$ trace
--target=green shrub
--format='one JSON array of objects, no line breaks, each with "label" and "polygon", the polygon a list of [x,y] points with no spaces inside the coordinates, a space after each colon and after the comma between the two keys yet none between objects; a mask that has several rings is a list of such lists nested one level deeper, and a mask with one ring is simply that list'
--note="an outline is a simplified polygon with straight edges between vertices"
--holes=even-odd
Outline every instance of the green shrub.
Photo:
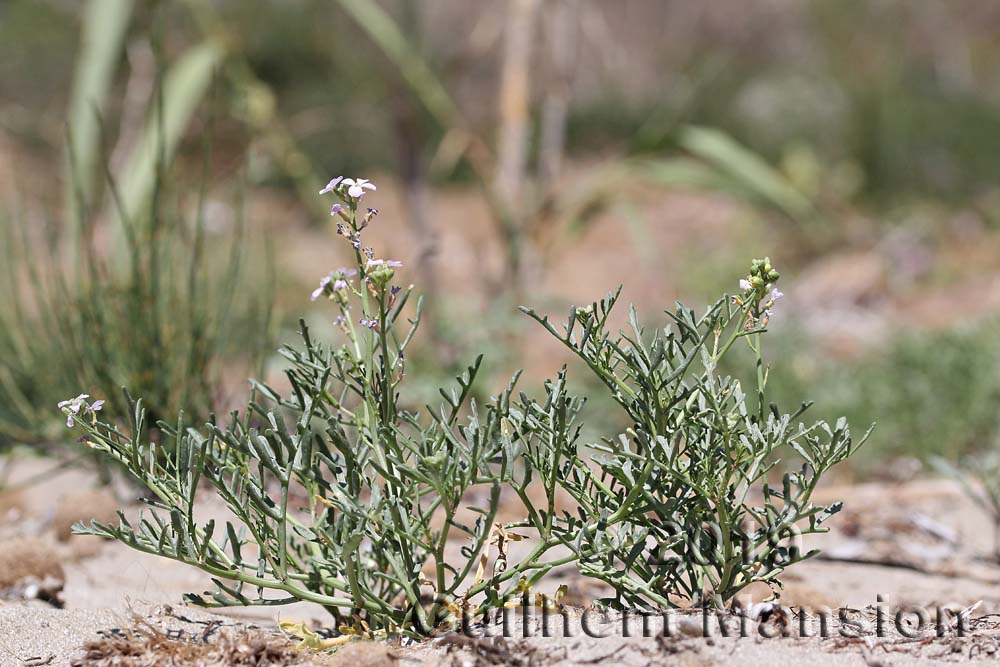
[{"label": "green shrub", "polygon": [[[585,538],[595,540],[579,558],[581,572],[610,584],[616,593],[610,604],[665,608],[680,598],[697,605],[724,603],[755,581],[773,582],[784,568],[815,554],[801,551],[800,536],[826,530],[820,527],[841,505],[815,505],[810,498],[820,479],[831,467],[855,453],[869,434],[854,442],[845,419],[805,425],[796,421],[811,404],[804,403],[791,415],[766,400],[769,369],[763,361],[762,336],[781,293],[773,286],[780,276],[767,259],[754,260],[751,273],[740,284],[740,295],[720,299],[701,316],[679,304],[666,326],[651,333],[641,327],[634,307],[629,314],[630,330],[613,336],[606,329],[617,293],[589,307],[572,311],[562,332],[531,310],[526,311],[579,357],[603,383],[606,392],[627,416],[626,432],[593,446],[599,467],[566,467],[558,475],[561,485],[580,506],[580,517],[604,516],[610,527]],[[719,366],[742,340],[754,358],[755,390],[748,400],[740,381],[720,371]],[[560,428],[551,410],[532,402],[530,412],[537,423],[532,432],[547,434]],[[804,459],[799,469],[784,472],[777,487],[769,481],[781,455],[791,448]],[[548,404],[561,402],[560,390],[550,385]],[[530,441],[531,431],[521,436]]]},{"label": "green shrub", "polygon": [[[771,581],[788,565],[808,556],[795,545],[798,534],[820,531],[822,522],[840,506],[815,506],[809,498],[822,474],[858,449],[844,424],[803,426],[765,403],[766,372],[761,357],[761,337],[778,293],[772,286],[779,276],[767,260],[756,260],[737,297],[722,297],[701,316],[679,305],[668,326],[648,339],[632,317],[633,333],[613,338],[604,331],[616,297],[573,311],[562,335],[544,318],[526,311],[578,353],[633,422],[623,434],[588,447],[582,441],[578,416],[584,400],[568,393],[565,372],[545,384],[540,400],[514,391],[518,378],[483,405],[469,397],[480,358],[424,414],[408,408],[405,396],[409,350],[422,309],[408,310],[410,291],[395,284],[399,262],[377,258],[362,236],[379,212],[359,207],[371,183],[337,178],[323,190],[336,194],[337,231],[354,248],[355,265],[328,273],[312,295],[333,305],[344,343],[330,348],[316,343],[303,324],[301,347],[283,349],[291,391],[285,397],[262,383],[244,413],[194,429],[183,417],[162,426],[167,441],[153,443],[143,437],[147,415],[141,403],[131,401],[129,429],[106,422],[84,396],[64,402],[61,409],[90,445],[126,468],[154,494],[149,515],[75,527],[76,532],[113,538],[139,550],[194,565],[212,575],[216,590],[189,598],[206,606],[273,605],[305,600],[325,605],[348,634],[423,636],[481,618],[512,604],[557,604],[562,586],[551,600],[528,597],[552,568],[572,564],[615,587],[619,605],[670,607],[682,596],[694,604],[725,602],[752,581]],[[758,375],[754,397],[748,401],[737,382],[716,372],[718,361],[744,341],[757,353]],[[201,484],[211,486],[235,519],[223,526],[198,519],[195,498]],[[765,480],[777,463],[772,454],[787,444],[808,461],[774,488]],[[512,501],[517,520],[499,521],[500,500]],[[460,556],[453,555],[451,541],[462,541]],[[577,504],[564,508],[561,489]],[[592,450],[600,451],[599,467],[591,466]]]}]

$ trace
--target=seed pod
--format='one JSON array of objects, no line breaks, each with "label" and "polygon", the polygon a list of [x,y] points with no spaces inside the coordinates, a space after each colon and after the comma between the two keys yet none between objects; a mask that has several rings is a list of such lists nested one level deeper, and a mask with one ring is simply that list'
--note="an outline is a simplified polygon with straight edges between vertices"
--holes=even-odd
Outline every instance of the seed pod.
[{"label": "seed pod", "polygon": [[380,285],[384,285],[390,281],[394,276],[394,270],[387,266],[381,266],[371,271],[368,275],[372,282]]},{"label": "seed pod", "polygon": [[445,462],[445,451],[440,451],[433,455],[423,457],[422,462],[424,465],[430,468],[436,468]]}]

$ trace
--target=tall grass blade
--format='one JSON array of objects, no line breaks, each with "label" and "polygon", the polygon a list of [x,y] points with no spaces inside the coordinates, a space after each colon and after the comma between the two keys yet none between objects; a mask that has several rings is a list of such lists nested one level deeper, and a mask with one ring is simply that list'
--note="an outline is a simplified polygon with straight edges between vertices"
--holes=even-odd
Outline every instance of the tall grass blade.
[{"label": "tall grass blade", "polygon": [[86,203],[90,202],[99,179],[95,177],[100,156],[100,133],[98,113],[105,109],[110,88],[119,63],[134,4],[133,0],[90,0],[86,5],[83,17],[81,43],[73,85],[68,116],[68,122],[73,160],[66,159],[66,207],[68,228],[73,229],[80,223],[79,199],[72,190],[74,183]]},{"label": "tall grass blade", "polygon": [[420,101],[443,128],[449,129],[459,125],[460,114],[452,98],[426,61],[411,44],[395,20],[377,4],[371,0],[338,0],[339,4],[358,24],[393,63]]},{"label": "tall grass blade", "polygon": [[141,217],[142,208],[153,191],[157,169],[157,162],[162,158],[164,164],[169,164],[192,117],[208,90],[215,70],[223,54],[214,44],[204,43],[189,50],[168,70],[160,93],[162,97],[162,118],[157,118],[157,114],[150,114],[141,140],[127,160],[119,178],[123,212],[127,219],[134,221]]},{"label": "tall grass blade", "polygon": [[691,126],[681,129],[677,143],[692,155],[717,169],[727,182],[727,187],[775,208],[799,221],[806,221],[814,217],[815,211],[809,199],[795,188],[760,156],[747,149],[723,132],[710,128]]}]

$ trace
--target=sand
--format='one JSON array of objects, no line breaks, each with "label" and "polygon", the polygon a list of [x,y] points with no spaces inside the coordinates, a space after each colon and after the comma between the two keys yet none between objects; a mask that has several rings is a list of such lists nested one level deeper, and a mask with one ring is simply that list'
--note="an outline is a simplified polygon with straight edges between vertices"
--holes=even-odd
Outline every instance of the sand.
[{"label": "sand", "polygon": [[[409,646],[353,645],[332,656],[298,653],[301,664],[487,665],[492,664],[553,665],[739,664],[745,667],[793,665],[872,665],[995,664],[1000,644],[1000,620],[992,615],[1000,610],[1000,568],[987,559],[992,547],[992,526],[950,481],[925,480],[891,486],[867,485],[830,489],[827,494],[844,497],[847,509],[833,520],[834,531],[810,541],[826,550],[827,557],[799,564],[786,573],[781,602],[793,610],[850,607],[869,624],[880,595],[890,620],[886,637],[873,637],[874,625],[864,627],[869,636],[844,638],[835,618],[829,638],[763,637],[759,633],[782,628],[779,615],[762,624],[751,620],[748,637],[691,636],[675,631],[671,637],[623,635],[620,616],[603,617],[582,608],[567,608],[572,636],[542,636],[535,618],[532,637],[470,639],[453,635]],[[60,542],[75,505],[87,512],[105,505],[90,492],[94,481],[86,471],[70,471],[22,490],[17,503],[0,504],[0,547],[30,538],[47,551],[38,563],[60,562],[64,576],[59,609],[50,602],[23,599],[23,592],[11,591],[0,605],[0,667],[33,665],[112,664],[86,661],[85,643],[127,633],[139,619],[183,638],[196,639],[208,626],[236,637],[249,633],[259,641],[290,642],[277,631],[277,620],[296,619],[321,625],[329,621],[323,609],[305,604],[277,608],[228,610],[219,615],[183,605],[182,594],[206,590],[208,578],[192,568],[136,552],[118,544],[76,537]],[[964,638],[950,629],[939,639],[931,626],[915,640],[902,636],[890,619],[898,604],[958,610],[978,604]],[[14,480],[33,474],[48,463],[31,460],[16,465]],[[587,613],[591,634],[608,635],[594,638],[582,632],[581,617]],[[701,617],[696,615],[684,627],[701,627]],[[257,650],[237,642],[233,651]],[[123,661],[117,664],[172,664]]]}]

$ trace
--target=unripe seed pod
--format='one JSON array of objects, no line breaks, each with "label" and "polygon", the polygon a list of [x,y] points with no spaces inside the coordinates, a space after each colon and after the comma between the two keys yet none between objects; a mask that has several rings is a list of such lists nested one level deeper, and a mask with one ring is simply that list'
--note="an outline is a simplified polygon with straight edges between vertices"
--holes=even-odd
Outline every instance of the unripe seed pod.
[{"label": "unripe seed pod", "polygon": [[436,468],[445,462],[445,452],[441,451],[433,455],[423,457],[422,462],[426,467]]},{"label": "unripe seed pod", "polygon": [[386,266],[381,266],[371,271],[368,275],[372,282],[380,285],[384,285],[390,281],[394,276],[395,271],[391,268]]}]

